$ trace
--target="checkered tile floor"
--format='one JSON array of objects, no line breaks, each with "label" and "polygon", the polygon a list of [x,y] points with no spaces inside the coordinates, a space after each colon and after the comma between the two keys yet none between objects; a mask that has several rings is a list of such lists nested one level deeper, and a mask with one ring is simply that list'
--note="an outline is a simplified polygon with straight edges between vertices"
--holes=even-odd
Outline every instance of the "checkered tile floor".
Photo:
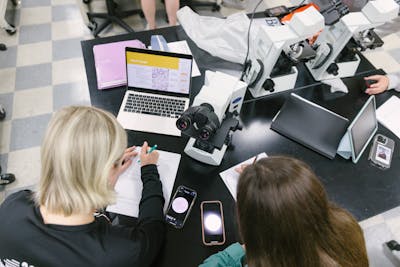
[{"label": "checkered tile floor", "polygon": [[[9,36],[5,31],[0,29],[0,43],[5,43],[8,47],[7,51],[0,52],[0,103],[6,108],[7,114],[6,119],[0,123],[0,163],[4,171],[15,173],[18,181],[4,189],[0,189],[0,202],[6,193],[32,186],[37,183],[39,177],[40,159],[40,146],[46,126],[53,112],[64,106],[76,104],[83,105],[90,105],[88,89],[80,45],[80,40],[93,38],[81,17],[80,7],[86,10],[86,6],[82,4],[80,0],[21,0],[21,4],[15,8],[9,3],[7,14],[7,19],[18,27],[15,35]],[[400,241],[400,207],[392,210],[361,222],[364,229],[371,262],[371,266],[392,266],[384,257],[381,252],[381,243],[393,238]],[[373,51],[365,52],[366,57],[377,66],[389,72],[394,71],[400,71],[400,18],[394,22],[378,29],[385,42],[384,47]],[[139,16],[133,16],[125,20],[137,31],[145,29],[146,22]],[[92,0],[91,11],[105,11],[104,0]],[[113,26],[100,36],[107,36],[125,32],[121,28]],[[204,10],[203,15],[228,15],[235,10],[227,8],[218,13]],[[164,10],[158,13],[157,25],[166,26]],[[128,4],[132,5],[133,0],[126,0]]]}]

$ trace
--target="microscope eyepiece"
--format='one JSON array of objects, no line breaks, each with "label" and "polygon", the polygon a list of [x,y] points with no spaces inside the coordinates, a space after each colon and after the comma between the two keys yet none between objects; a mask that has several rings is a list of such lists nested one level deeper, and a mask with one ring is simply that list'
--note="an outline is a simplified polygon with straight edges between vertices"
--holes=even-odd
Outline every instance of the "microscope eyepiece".
[{"label": "microscope eyepiece", "polygon": [[191,107],[183,113],[181,117],[176,121],[176,125],[179,130],[188,132],[188,131],[192,126],[192,130],[196,133],[195,138],[199,138],[202,140],[208,140],[212,135],[216,133],[216,132],[220,126],[220,123],[218,118],[214,111],[213,107],[210,104],[204,103],[198,106]]},{"label": "microscope eyepiece", "polygon": [[183,116],[179,118],[176,122],[176,124],[177,128],[181,131],[185,131],[186,130],[190,127],[191,123],[191,118],[189,116],[185,115],[183,115]]}]

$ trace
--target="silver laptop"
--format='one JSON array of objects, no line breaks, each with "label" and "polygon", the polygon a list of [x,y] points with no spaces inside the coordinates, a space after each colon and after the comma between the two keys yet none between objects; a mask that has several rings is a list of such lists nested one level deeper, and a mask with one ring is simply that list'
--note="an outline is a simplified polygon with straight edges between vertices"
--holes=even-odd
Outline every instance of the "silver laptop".
[{"label": "silver laptop", "polygon": [[127,89],[117,117],[117,119],[125,129],[169,135],[180,136],[181,132],[176,128],[176,121],[180,116],[189,106],[189,94],[191,82],[191,73],[193,57],[190,55],[159,51],[127,47],[125,51],[126,55]]}]

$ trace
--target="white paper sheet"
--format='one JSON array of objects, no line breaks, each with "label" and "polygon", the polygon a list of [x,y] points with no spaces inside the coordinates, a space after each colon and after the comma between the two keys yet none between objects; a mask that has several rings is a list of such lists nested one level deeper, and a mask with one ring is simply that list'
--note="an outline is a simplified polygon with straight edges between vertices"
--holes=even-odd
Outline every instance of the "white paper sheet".
[{"label": "white paper sheet", "polygon": [[[256,156],[253,157],[232,167],[220,173],[220,175],[225,184],[236,202],[237,189],[237,185],[240,174],[235,170],[235,168],[239,167],[243,164],[252,164]],[[262,158],[268,157],[266,153],[261,153],[257,155],[257,160],[261,159]]]},{"label": "white paper sheet", "polygon": [[[115,204],[108,206],[106,210],[112,212],[133,217],[138,217],[140,198],[141,200],[143,184],[141,180],[140,163],[137,162],[140,156],[135,156],[131,165],[125,172],[121,174],[116,184],[115,189],[117,193],[117,200]],[[163,193],[165,199],[164,212],[167,209],[169,200],[171,195],[180,161],[181,155],[179,154],[158,150],[159,154],[159,158],[157,167],[162,185]],[[140,152],[140,146],[135,149]]]},{"label": "white paper sheet", "polygon": [[396,96],[392,96],[392,97],[379,107],[376,112],[377,118],[380,123],[391,131],[399,138],[400,138],[400,99]]},{"label": "white paper sheet", "polygon": [[[188,44],[186,40],[182,40],[184,41],[177,41],[168,43],[168,46],[170,50],[170,52],[192,55],[192,53]],[[194,58],[193,57],[192,73],[192,77],[196,77],[201,75],[200,71],[196,62]],[[151,46],[149,46],[149,49],[151,49]]]},{"label": "white paper sheet", "polygon": [[[183,54],[187,54],[192,55],[192,53],[188,44],[187,45],[187,41],[183,40],[184,41],[180,41],[172,42],[168,43],[168,46],[171,52],[179,53]],[[196,77],[201,75],[197,64],[194,58],[193,57],[192,73],[192,77]]]}]

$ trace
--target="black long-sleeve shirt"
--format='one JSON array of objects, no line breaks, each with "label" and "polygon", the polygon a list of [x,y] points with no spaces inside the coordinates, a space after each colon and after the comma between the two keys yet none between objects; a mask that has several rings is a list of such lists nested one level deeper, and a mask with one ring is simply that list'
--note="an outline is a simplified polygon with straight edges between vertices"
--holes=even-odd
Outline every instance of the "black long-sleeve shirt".
[{"label": "black long-sleeve shirt", "polygon": [[0,266],[69,266],[116,266],[120,267],[127,266],[148,266],[156,257],[163,241],[165,231],[163,209],[164,198],[162,192],[162,188],[157,169],[155,165],[148,165],[141,168],[141,175],[143,183],[142,197],[140,202],[138,222],[136,227],[114,226],[103,216],[96,217],[94,222],[84,225],[72,226],[45,224],[39,209],[32,200],[32,192],[27,190],[18,192],[8,197],[0,207]]}]

